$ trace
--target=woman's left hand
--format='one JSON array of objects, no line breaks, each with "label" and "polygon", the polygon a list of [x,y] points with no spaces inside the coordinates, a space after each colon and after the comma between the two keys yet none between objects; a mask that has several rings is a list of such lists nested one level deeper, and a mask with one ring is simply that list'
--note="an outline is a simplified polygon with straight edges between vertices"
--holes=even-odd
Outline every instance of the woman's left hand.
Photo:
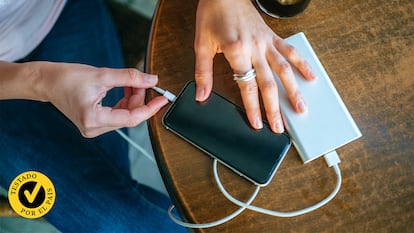
[{"label": "woman's left hand", "polygon": [[216,53],[223,53],[235,74],[242,74],[254,68],[257,74],[256,78],[249,81],[239,81],[238,83],[246,112],[250,123],[254,128],[259,129],[263,127],[259,101],[259,90],[261,95],[266,113],[266,116],[272,130],[277,133],[283,132],[284,129],[279,107],[277,84],[273,75],[273,71],[280,77],[293,108],[299,113],[306,111],[307,106],[300,92],[290,64],[294,65],[303,75],[306,80],[312,80],[316,78],[305,60],[296,50],[277,35],[268,27],[250,0],[200,0],[197,11],[196,22],[195,49],[196,58],[195,77],[197,86],[196,99],[202,101],[208,98],[213,86],[213,59]]}]

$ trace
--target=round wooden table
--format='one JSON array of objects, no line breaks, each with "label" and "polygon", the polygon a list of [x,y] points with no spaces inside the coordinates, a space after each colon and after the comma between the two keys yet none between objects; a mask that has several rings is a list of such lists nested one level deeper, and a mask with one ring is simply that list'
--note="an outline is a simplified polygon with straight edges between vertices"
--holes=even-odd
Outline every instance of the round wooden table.
[{"label": "round wooden table", "polygon": [[[342,160],[341,167],[343,178],[342,188],[336,197],[324,207],[305,215],[291,218],[277,218],[247,210],[231,221],[216,227],[195,231],[200,232],[409,232],[414,230],[414,37],[414,2],[410,0],[369,0],[365,1],[349,0],[313,0],[303,14],[290,19],[275,19],[263,14],[264,19],[279,36],[286,37],[299,32],[304,32],[363,134],[362,138],[337,150]],[[225,216],[238,209],[222,195],[214,181],[211,158],[162,127],[162,117],[167,108],[163,108],[157,115],[150,119],[150,132],[158,164],[171,197],[186,220],[198,223],[209,222]],[[146,63],[146,72],[159,74],[159,86],[177,94],[188,80],[194,80],[194,51],[193,47],[197,1],[160,0],[153,23]],[[326,166],[322,158],[305,165],[301,161],[296,150],[292,147],[271,183],[262,189],[254,204],[274,210],[289,211],[304,208],[317,202],[329,194],[335,185],[336,179],[332,170]],[[232,80],[232,71],[222,55],[218,53],[214,62],[214,90],[241,106],[241,100],[238,88]],[[255,187],[221,165],[219,169],[225,187],[235,196],[246,201]],[[151,99],[158,94],[149,91],[147,97]]]}]

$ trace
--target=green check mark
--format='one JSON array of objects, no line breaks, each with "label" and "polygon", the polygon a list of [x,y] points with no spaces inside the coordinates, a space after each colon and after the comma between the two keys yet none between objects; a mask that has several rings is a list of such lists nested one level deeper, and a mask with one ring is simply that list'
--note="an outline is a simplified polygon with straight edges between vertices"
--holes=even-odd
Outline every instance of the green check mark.
[{"label": "green check mark", "polygon": [[32,192],[30,193],[28,190],[24,190],[24,194],[27,199],[27,200],[29,203],[33,203],[34,201],[34,200],[39,192],[39,191],[42,186],[42,185],[38,183],[40,182],[37,182]]}]

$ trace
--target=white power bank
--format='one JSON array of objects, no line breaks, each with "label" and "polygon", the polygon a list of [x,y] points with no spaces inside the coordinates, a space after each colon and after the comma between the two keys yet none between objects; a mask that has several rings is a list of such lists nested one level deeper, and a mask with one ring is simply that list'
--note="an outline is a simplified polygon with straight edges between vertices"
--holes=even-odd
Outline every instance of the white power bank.
[{"label": "white power bank", "polygon": [[362,135],[331,81],[304,34],[301,32],[286,39],[285,41],[294,46],[307,61],[309,63],[316,75],[316,80],[310,81],[306,81],[297,70],[293,68],[300,90],[308,107],[307,112],[299,114],[295,112],[277,75],[276,79],[278,83],[279,90],[280,106],[286,129],[290,136],[300,156],[304,163],[309,162],[334,150],[362,136]]}]

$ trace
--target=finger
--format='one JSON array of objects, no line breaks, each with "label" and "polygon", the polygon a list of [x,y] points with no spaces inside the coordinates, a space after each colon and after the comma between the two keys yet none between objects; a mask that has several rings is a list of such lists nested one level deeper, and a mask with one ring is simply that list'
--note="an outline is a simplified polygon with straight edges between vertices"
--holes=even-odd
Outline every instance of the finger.
[{"label": "finger", "polygon": [[120,100],[119,100],[117,104],[112,107],[115,109],[132,109],[143,105],[145,101],[145,97],[146,89],[141,89],[128,87],[124,87],[124,97]]},{"label": "finger", "polygon": [[141,106],[144,105],[145,99],[146,90],[144,89],[136,89],[132,92],[135,93],[129,98],[128,105],[128,109],[133,109]]},{"label": "finger", "polygon": [[147,88],[152,87],[156,85],[158,81],[158,76],[141,72],[139,70],[132,68],[119,69],[101,68],[101,69],[105,70],[103,77],[105,84],[111,87],[124,87],[143,88]]},{"label": "finger", "polygon": [[128,87],[124,87],[124,97],[112,108],[127,108],[128,106],[128,101],[130,97],[132,94],[132,88]]},{"label": "finger", "polygon": [[261,59],[259,59],[253,63],[256,70],[257,76],[257,81],[265,109],[266,113],[266,117],[268,121],[272,131],[276,133],[282,133],[284,130],[283,123],[280,112],[279,103],[278,89],[277,84],[273,75],[272,71],[269,66],[266,59],[264,57]]},{"label": "finger", "polygon": [[196,92],[196,101],[203,101],[207,99],[211,92],[213,84],[213,59],[215,54],[211,52],[204,48],[196,49],[195,60],[195,70]]},{"label": "finger", "polygon": [[133,109],[131,113],[132,115],[132,121],[130,121],[129,125],[126,125],[126,127],[131,127],[135,126],[144,121],[147,120],[156,114],[161,108],[169,103],[168,99],[166,97],[162,96],[157,96],[144,105],[141,106]]},{"label": "finger", "polygon": [[[258,87],[255,79],[247,81],[238,81],[237,83],[240,90],[241,95],[244,107],[249,121],[253,128],[257,129],[261,129],[263,126],[262,118],[260,110],[259,95]],[[234,74],[243,74],[247,72],[252,69],[251,56],[247,49],[242,47],[238,49],[229,50],[225,50],[224,54],[230,65],[233,70]]]},{"label": "finger", "polygon": [[119,101],[115,106],[112,107],[115,109],[133,109],[141,106],[144,104],[145,96],[145,89],[141,89],[141,92],[136,92],[138,93],[128,96],[126,96],[120,100]]},{"label": "finger", "polygon": [[124,87],[124,97],[128,97],[132,95],[133,91],[134,90],[130,87]]},{"label": "finger", "polygon": [[309,64],[297,50],[295,47],[289,44],[282,39],[280,38],[276,38],[274,44],[278,51],[292,63],[299,71],[306,80],[312,80],[316,79],[316,76],[311,68]]},{"label": "finger", "polygon": [[258,91],[258,87],[256,82],[255,79],[253,79],[249,81],[242,81],[238,82],[238,84],[241,94],[242,99],[248,119],[253,128],[257,129],[261,129],[263,126],[262,117],[261,117],[259,100]]},{"label": "finger", "polygon": [[295,76],[289,63],[278,51],[274,49],[270,49],[268,53],[268,60],[271,67],[275,72],[281,80],[290,101],[295,111],[301,113],[306,111],[307,107],[305,102],[301,94],[296,81]]},{"label": "finger", "polygon": [[167,104],[168,100],[162,96],[158,96],[153,99],[146,104],[136,108],[132,109],[115,109],[108,107],[103,106],[99,106],[96,113],[97,123],[97,127],[110,127],[117,128],[128,127],[132,127],[137,125],[143,121],[148,119],[158,112],[160,108]]},{"label": "finger", "polygon": [[87,138],[91,138],[96,137],[107,132],[111,131],[115,129],[114,127],[107,127],[103,128],[99,128],[85,129],[80,129],[80,133],[81,133],[83,137]]}]

